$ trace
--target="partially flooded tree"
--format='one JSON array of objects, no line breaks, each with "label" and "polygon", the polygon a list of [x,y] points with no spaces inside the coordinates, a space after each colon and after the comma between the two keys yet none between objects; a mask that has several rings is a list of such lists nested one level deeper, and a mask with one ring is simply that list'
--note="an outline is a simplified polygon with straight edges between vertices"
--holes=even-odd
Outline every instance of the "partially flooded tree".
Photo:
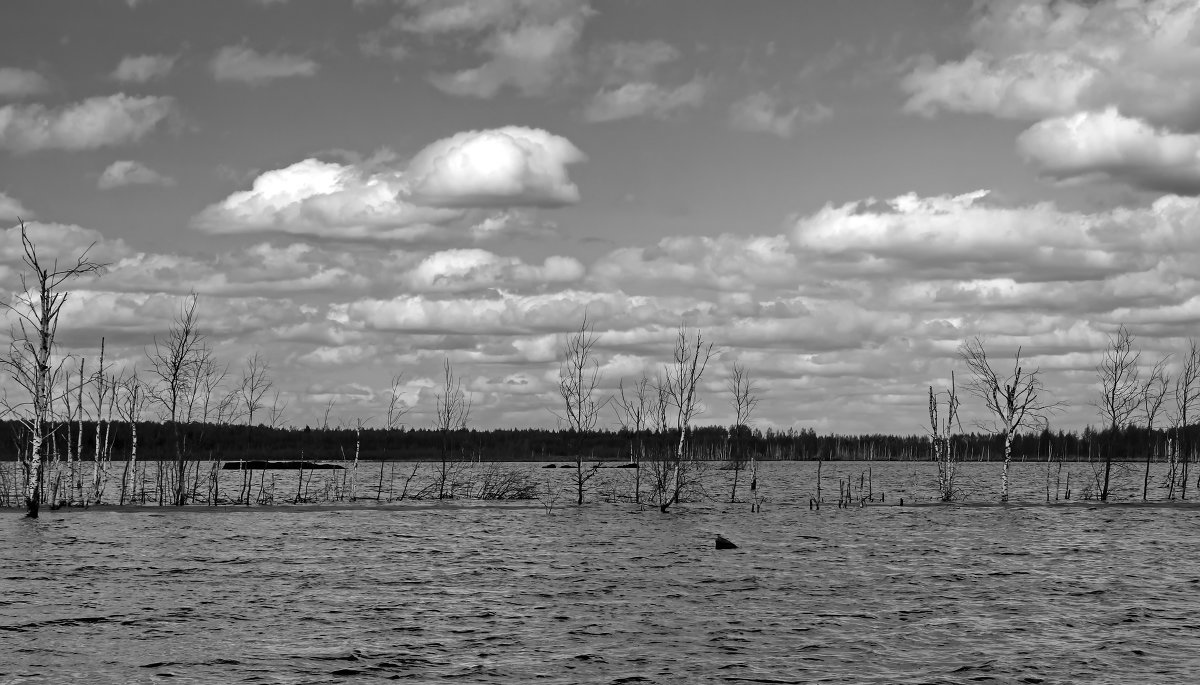
[{"label": "partially flooded tree", "polygon": [[91,246],[84,250],[76,259],[64,266],[55,259],[47,260],[39,255],[35,243],[29,238],[25,223],[19,220],[25,270],[20,277],[22,291],[2,306],[17,316],[17,322],[12,331],[8,354],[0,359],[0,364],[7,368],[16,384],[24,391],[26,398],[15,403],[5,400],[6,408],[20,420],[29,437],[28,449],[20,455],[24,485],[24,501],[27,518],[37,518],[42,497],[45,443],[51,418],[56,371],[52,358],[60,315],[69,295],[63,288],[67,281],[77,277],[101,273],[105,266],[88,258]]},{"label": "partially flooded tree", "polygon": [[128,459],[125,464],[119,497],[119,503],[123,505],[128,501],[132,501],[136,493],[136,483],[138,464],[138,424],[142,419],[148,399],[148,395],[135,370],[132,374],[118,383],[120,395],[116,400],[118,415],[129,424],[131,433]]},{"label": "partially flooded tree", "polygon": [[1009,498],[1009,469],[1011,462],[1013,441],[1017,432],[1023,429],[1037,429],[1047,421],[1047,415],[1061,407],[1061,403],[1048,401],[1042,397],[1045,392],[1038,368],[1028,369],[1021,366],[1021,347],[1015,354],[1012,372],[1002,375],[993,368],[981,338],[975,337],[959,346],[959,355],[967,365],[972,377],[967,386],[968,392],[983,401],[991,418],[980,425],[993,432],[1001,434],[1004,440],[1005,452],[1000,501],[1007,502]]},{"label": "partially flooded tree", "polygon": [[1141,354],[1134,346],[1134,337],[1123,324],[1114,336],[1109,338],[1108,345],[1096,370],[1102,390],[1097,405],[1100,415],[1109,426],[1109,445],[1105,452],[1103,478],[1100,494],[1101,501],[1107,501],[1110,493],[1110,479],[1113,447],[1116,443],[1118,430],[1129,424],[1131,418],[1138,409],[1141,389],[1139,365]]},{"label": "partially flooded tree", "polygon": [[645,452],[644,431],[650,427],[655,410],[652,397],[649,393],[650,380],[644,373],[627,396],[623,381],[619,385],[619,394],[616,405],[618,419],[623,429],[629,434],[630,444],[630,462],[634,464],[634,502],[640,503],[641,468]]},{"label": "partially flooded tree", "polygon": [[1152,458],[1157,455],[1158,447],[1158,441],[1154,434],[1155,419],[1159,416],[1170,387],[1170,378],[1166,371],[1166,367],[1169,357],[1165,356],[1155,363],[1149,375],[1140,387],[1140,410],[1147,427],[1147,436],[1150,443],[1147,447],[1143,488],[1143,501],[1147,500]]},{"label": "partially flooded tree", "polygon": [[579,329],[567,338],[560,365],[558,391],[562,401],[563,411],[555,414],[566,426],[571,436],[570,442],[576,466],[575,473],[577,505],[583,505],[587,482],[598,473],[598,465],[590,469],[584,469],[582,449],[584,436],[595,429],[604,402],[596,398],[600,379],[599,363],[594,350],[598,338],[585,314]]},{"label": "partially flooded tree", "polygon": [[1200,399],[1200,343],[1195,339],[1189,339],[1189,352],[1183,361],[1181,371],[1175,380],[1174,393],[1176,412],[1174,419],[1175,440],[1170,451],[1170,462],[1168,474],[1168,498],[1175,499],[1177,488],[1181,498],[1186,498],[1186,492],[1190,447],[1187,443],[1187,428],[1190,415]]},{"label": "partially flooded tree", "polygon": [[664,513],[673,505],[681,500],[689,488],[695,485],[698,467],[688,441],[692,422],[702,409],[699,396],[700,384],[706,367],[712,356],[712,343],[704,340],[700,331],[696,330],[694,336],[690,336],[682,324],[678,330],[672,362],[666,369],[665,380],[660,387],[663,398],[675,415],[675,425],[678,432],[678,441],[673,452],[666,456],[662,475],[670,474],[669,480],[664,479],[665,490],[659,494],[659,510]]},{"label": "partially flooded tree", "polygon": [[[952,371],[950,388],[943,393],[935,393],[933,386],[929,386],[929,409],[932,455],[938,470],[938,488],[940,500],[944,502],[953,502],[957,495],[956,481],[957,477],[958,457],[955,453],[952,437],[956,425],[961,429],[958,418],[958,409],[960,402],[958,398],[954,373]],[[941,394],[945,395],[944,406],[937,396]]]},{"label": "partially flooded tree", "polygon": [[196,387],[199,372],[211,358],[211,350],[207,347],[205,337],[199,332],[197,311],[198,297],[194,291],[183,300],[165,340],[155,337],[153,351],[148,352],[152,372],[156,382],[152,387],[151,397],[160,407],[163,417],[169,425],[175,460],[165,485],[171,489],[171,502],[180,507],[187,502],[188,463],[190,456],[186,427],[180,425],[190,417],[192,410],[192,390]]},{"label": "partially flooded tree", "polygon": [[[733,474],[730,502],[735,502],[740,472],[746,464],[745,445],[751,417],[759,402],[758,389],[745,367],[740,361],[735,361],[732,365],[726,381],[726,386],[730,394],[730,405],[735,415],[735,422],[730,434],[730,452],[729,456]],[[752,489],[758,484],[752,482]]]},{"label": "partially flooded tree", "polygon": [[446,486],[450,475],[449,462],[450,440],[452,433],[467,429],[471,405],[470,396],[463,390],[461,379],[456,378],[448,357],[444,362],[444,382],[436,396],[436,409],[435,426],[441,435],[441,445],[440,454],[441,460],[438,484],[438,497],[443,500],[447,495]]},{"label": "partially flooded tree", "polygon": [[273,386],[273,382],[269,375],[270,366],[267,360],[257,351],[247,359],[242,372],[238,393],[241,403],[247,414],[247,426],[254,426],[254,415],[266,407],[266,395]]}]

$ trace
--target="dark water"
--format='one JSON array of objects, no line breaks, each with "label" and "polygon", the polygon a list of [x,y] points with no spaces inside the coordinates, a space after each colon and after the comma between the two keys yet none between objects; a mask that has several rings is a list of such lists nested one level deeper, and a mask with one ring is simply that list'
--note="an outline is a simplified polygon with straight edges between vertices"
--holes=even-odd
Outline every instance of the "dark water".
[{"label": "dark water", "polygon": [[[541,504],[405,503],[382,507],[48,511],[35,523],[10,510],[0,513],[4,560],[0,578],[0,682],[108,682],[363,683],[395,679],[419,682],[556,683],[826,682],[833,683],[1196,683],[1200,665],[1200,510],[1188,505],[1124,505],[894,506],[811,510],[786,494],[790,464],[775,470],[777,497],[758,515],[745,505],[701,504],[664,515],[629,505],[600,503],[546,513]],[[717,531],[734,540],[741,549],[719,552],[712,547]]]}]

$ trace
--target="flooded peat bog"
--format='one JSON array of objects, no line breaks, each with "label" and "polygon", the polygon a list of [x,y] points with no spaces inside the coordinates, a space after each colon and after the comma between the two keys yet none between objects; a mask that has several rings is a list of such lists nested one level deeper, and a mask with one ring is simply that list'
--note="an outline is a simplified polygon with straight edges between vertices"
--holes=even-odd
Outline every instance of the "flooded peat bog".
[{"label": "flooded peat bog", "polygon": [[[864,508],[807,507],[813,464],[771,464],[764,480],[774,495],[760,514],[743,504],[698,503],[667,513],[622,502],[556,507],[550,515],[540,503],[420,502],[374,505],[45,511],[37,522],[5,509],[0,520],[6,559],[0,579],[0,683],[73,682],[369,683],[395,679],[419,682],[544,683],[1193,683],[1200,666],[1200,510],[1189,505],[1077,502],[1046,506],[1034,497],[1013,505],[914,505],[920,465],[873,465],[876,488],[907,489],[909,500],[902,508],[896,495]],[[732,551],[713,549],[718,532],[740,546]]]}]

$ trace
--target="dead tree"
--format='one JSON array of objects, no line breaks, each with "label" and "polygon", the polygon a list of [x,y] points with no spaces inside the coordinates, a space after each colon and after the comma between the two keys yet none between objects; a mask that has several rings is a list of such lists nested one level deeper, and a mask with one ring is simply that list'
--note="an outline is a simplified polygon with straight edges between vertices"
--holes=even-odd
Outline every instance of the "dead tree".
[{"label": "dead tree", "polygon": [[641,378],[633,387],[631,392],[627,397],[622,380],[619,386],[619,394],[616,404],[618,420],[624,430],[630,434],[630,463],[634,464],[634,502],[640,504],[641,467],[645,452],[645,448],[643,431],[648,429],[654,412],[652,396],[648,392],[650,380],[644,373]]},{"label": "dead tree", "polygon": [[1147,437],[1150,443],[1147,447],[1143,488],[1143,502],[1147,499],[1152,458],[1157,452],[1158,442],[1154,435],[1154,424],[1164,403],[1170,387],[1170,378],[1166,371],[1169,355],[1160,359],[1153,367],[1150,374],[1142,384],[1139,391],[1140,409],[1147,426]]},{"label": "dead tree", "polygon": [[575,473],[577,505],[583,505],[587,482],[598,473],[598,463],[589,469],[584,469],[583,454],[583,439],[595,429],[604,401],[596,397],[600,379],[599,363],[594,348],[599,340],[585,314],[580,328],[566,339],[560,364],[558,389],[563,408],[561,413],[555,412],[556,417],[567,427],[571,437],[570,442],[576,466]]},{"label": "dead tree", "polygon": [[245,409],[247,416],[247,426],[253,426],[254,414],[265,407],[265,395],[273,387],[273,382],[269,376],[270,365],[257,351],[247,360],[243,369],[238,394],[242,405]]},{"label": "dead tree", "polygon": [[929,409],[932,455],[938,470],[938,488],[940,500],[944,502],[953,502],[957,495],[956,485],[958,458],[955,452],[952,438],[955,425],[962,431],[958,419],[959,400],[957,394],[954,374],[952,371],[950,388],[944,392],[946,397],[944,415],[939,411],[940,403],[933,387],[929,386]]},{"label": "dead tree", "polygon": [[[739,361],[735,361],[732,365],[726,381],[726,387],[730,394],[730,404],[735,414],[735,422],[730,435],[730,463],[733,473],[730,501],[735,503],[740,471],[745,467],[746,459],[744,447],[745,437],[744,433],[748,433],[751,417],[759,402],[758,388],[751,378],[744,365]],[[752,483],[752,491],[757,489],[756,478]]]},{"label": "dead tree", "polygon": [[712,342],[705,342],[699,329],[690,338],[686,329],[681,325],[678,330],[675,348],[671,365],[666,368],[664,385],[666,402],[674,409],[676,428],[679,434],[676,449],[669,455],[665,470],[671,474],[670,483],[659,498],[659,510],[664,513],[673,505],[681,500],[690,487],[695,485],[697,465],[688,440],[692,421],[703,409],[699,396],[700,383],[706,367],[712,356]]},{"label": "dead tree", "polygon": [[28,451],[20,456],[23,470],[26,517],[38,518],[42,492],[44,445],[49,429],[55,384],[55,369],[52,358],[60,315],[69,295],[63,288],[67,281],[77,277],[103,273],[105,265],[88,259],[89,247],[67,266],[60,266],[56,258],[47,265],[28,235],[25,223],[19,220],[25,269],[20,277],[21,291],[2,306],[17,316],[17,324],[12,328],[9,352],[0,361],[27,397],[12,404],[7,399],[5,408],[18,417],[29,435]]},{"label": "dead tree", "polygon": [[1012,372],[1002,376],[993,369],[981,338],[977,337],[960,344],[959,353],[973,377],[967,385],[968,392],[983,401],[991,418],[980,423],[981,427],[1004,436],[1005,452],[1001,491],[1001,502],[1009,501],[1009,471],[1012,455],[1012,446],[1016,433],[1023,429],[1037,429],[1048,420],[1047,415],[1063,405],[1058,402],[1048,402],[1042,396],[1045,391],[1038,368],[1027,370],[1021,366],[1021,347],[1016,350]]},{"label": "dead tree", "polygon": [[1168,474],[1168,498],[1174,499],[1178,490],[1180,497],[1186,499],[1186,493],[1190,446],[1187,440],[1187,430],[1190,413],[1200,399],[1200,343],[1195,339],[1190,339],[1188,355],[1184,360],[1180,373],[1175,380],[1174,395],[1176,410],[1174,418],[1174,429],[1175,439],[1170,451],[1170,464]]},{"label": "dead tree", "polygon": [[449,457],[451,434],[466,429],[468,423],[471,406],[470,396],[463,390],[461,379],[455,377],[449,358],[444,360],[444,381],[441,389],[436,395],[436,408],[435,427],[441,435],[441,444],[440,455],[441,459],[438,486],[438,499],[444,499],[447,495],[446,486],[450,476]]},{"label": "dead tree", "polygon": [[138,458],[138,424],[141,420],[148,400],[147,394],[135,371],[130,376],[119,382],[122,395],[116,402],[118,414],[130,427],[130,443],[129,454],[122,477],[119,499],[119,504],[124,504],[133,500],[136,489],[133,479],[137,478]]},{"label": "dead tree", "polygon": [[199,330],[197,312],[198,296],[193,292],[184,299],[165,340],[155,338],[153,350],[147,353],[156,382],[152,387],[151,397],[160,407],[162,415],[170,427],[174,457],[174,464],[166,485],[171,488],[171,502],[179,507],[187,503],[187,472],[190,455],[186,425],[181,426],[192,414],[192,391],[197,383],[199,371],[211,357],[211,352]]},{"label": "dead tree", "polygon": [[1131,418],[1138,409],[1141,389],[1139,364],[1141,353],[1134,348],[1134,337],[1123,324],[1114,336],[1110,337],[1108,344],[1100,363],[1096,369],[1101,386],[1101,394],[1097,405],[1099,413],[1109,426],[1109,445],[1105,452],[1103,479],[1100,494],[1101,501],[1107,501],[1110,493],[1110,479],[1113,447],[1118,437],[1118,430],[1128,425]]}]

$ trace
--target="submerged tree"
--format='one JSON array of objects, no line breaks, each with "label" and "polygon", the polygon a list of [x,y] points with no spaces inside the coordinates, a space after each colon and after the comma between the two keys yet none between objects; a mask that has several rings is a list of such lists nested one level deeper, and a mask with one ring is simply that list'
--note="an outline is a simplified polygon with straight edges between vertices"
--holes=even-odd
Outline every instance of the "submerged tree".
[{"label": "submerged tree", "polygon": [[436,395],[436,408],[435,427],[441,434],[440,456],[441,460],[438,484],[438,497],[443,500],[447,495],[446,486],[450,475],[449,464],[449,442],[452,433],[466,429],[468,423],[471,406],[470,396],[463,390],[461,379],[455,377],[449,358],[444,360],[444,381],[441,389]]},{"label": "submerged tree", "polygon": [[20,455],[23,470],[26,517],[38,518],[41,499],[44,464],[44,444],[49,431],[56,373],[52,358],[60,314],[69,294],[62,286],[72,278],[101,273],[106,265],[88,259],[91,246],[86,249],[68,266],[60,266],[56,258],[47,265],[28,235],[25,222],[19,221],[25,271],[20,277],[22,291],[2,306],[17,315],[17,325],[12,329],[9,351],[0,361],[26,395],[26,399],[13,404],[5,400],[6,408],[20,419],[29,437],[28,450]]},{"label": "submerged tree", "polygon": [[[759,402],[758,388],[751,378],[744,365],[739,361],[735,361],[732,365],[725,385],[730,393],[730,403],[735,415],[735,422],[730,435],[730,452],[729,456],[733,474],[730,502],[735,502],[740,472],[746,464],[744,449],[746,435],[749,431],[751,417]],[[752,487],[756,487],[757,483],[752,483]]]},{"label": "submerged tree", "polygon": [[1147,426],[1147,437],[1151,444],[1147,446],[1143,487],[1143,501],[1147,500],[1150,478],[1150,469],[1153,456],[1157,454],[1158,442],[1154,433],[1155,420],[1159,415],[1164,403],[1170,387],[1170,378],[1166,371],[1166,366],[1170,356],[1165,356],[1155,363],[1149,375],[1139,388],[1140,410]]},{"label": "submerged tree", "polygon": [[634,464],[634,502],[641,503],[641,468],[645,453],[645,445],[643,431],[649,428],[655,411],[654,398],[649,394],[650,380],[644,373],[627,396],[623,381],[619,385],[619,395],[616,401],[616,408],[618,419],[622,427],[629,435],[630,442],[629,449],[630,462]]},{"label": "submerged tree", "polygon": [[701,379],[713,352],[712,343],[704,340],[698,329],[692,337],[682,325],[678,329],[675,348],[671,364],[665,369],[665,380],[659,384],[660,410],[665,415],[670,407],[673,411],[678,438],[674,451],[665,454],[657,475],[659,510],[664,513],[684,496],[686,492],[698,482],[698,466],[688,441],[692,421],[702,410],[699,394]]},{"label": "submerged tree", "polygon": [[583,462],[583,437],[596,428],[600,412],[605,403],[596,397],[600,379],[599,363],[594,350],[598,338],[585,314],[580,328],[566,339],[560,364],[558,389],[563,408],[562,413],[555,414],[566,426],[570,434],[570,442],[575,462],[575,477],[578,506],[583,504],[587,482],[598,473],[598,466],[585,470]]},{"label": "submerged tree", "polygon": [[1045,401],[1042,396],[1044,389],[1038,368],[1026,369],[1021,366],[1021,347],[1016,350],[1011,374],[1002,375],[993,369],[981,338],[977,337],[961,344],[958,352],[973,376],[967,386],[968,392],[983,401],[992,419],[981,423],[982,427],[1004,436],[1005,454],[1000,501],[1007,502],[1009,498],[1009,471],[1015,434],[1022,429],[1037,429],[1047,421],[1047,415],[1061,407],[1061,403]]},{"label": "submerged tree", "polygon": [[1118,429],[1125,427],[1138,409],[1141,391],[1139,363],[1141,354],[1134,346],[1134,337],[1123,324],[1114,336],[1110,337],[1107,348],[1096,370],[1101,386],[1101,393],[1098,404],[1099,413],[1109,426],[1109,444],[1105,452],[1103,479],[1100,494],[1101,501],[1107,501],[1110,493],[1110,478],[1113,447],[1116,441]]},{"label": "submerged tree", "polygon": [[945,396],[944,414],[940,409],[941,405],[932,385],[929,389],[929,412],[931,435],[932,457],[937,465],[939,498],[943,502],[952,502],[957,494],[956,480],[957,476],[958,456],[955,452],[952,438],[955,425],[961,429],[958,419],[959,400],[957,394],[954,372],[952,372],[950,388],[944,392]]},{"label": "submerged tree", "polygon": [[1175,381],[1174,394],[1176,413],[1174,419],[1175,440],[1170,451],[1170,465],[1168,475],[1168,497],[1174,500],[1177,488],[1181,497],[1186,499],[1186,492],[1190,447],[1187,443],[1187,429],[1190,413],[1200,399],[1200,343],[1195,339],[1189,339],[1189,352],[1184,360],[1180,372]]}]

